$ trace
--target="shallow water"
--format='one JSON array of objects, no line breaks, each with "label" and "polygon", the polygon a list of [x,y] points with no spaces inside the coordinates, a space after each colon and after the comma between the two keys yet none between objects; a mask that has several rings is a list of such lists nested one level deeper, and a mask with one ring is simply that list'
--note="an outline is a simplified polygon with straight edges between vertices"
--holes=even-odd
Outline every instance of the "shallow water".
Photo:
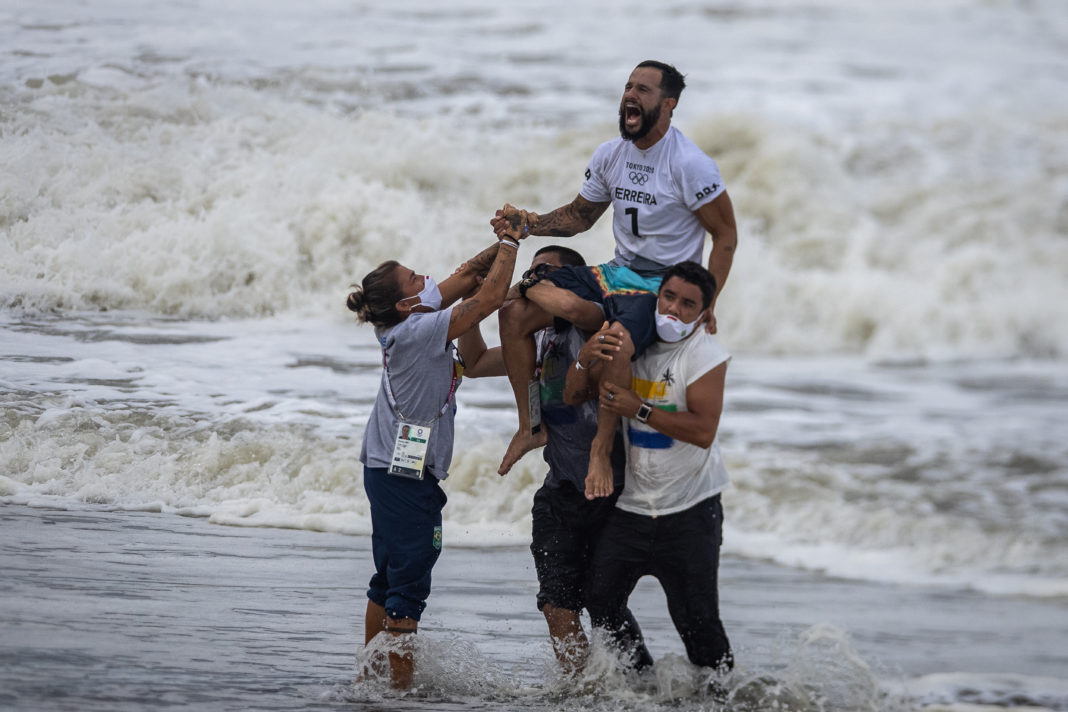
[{"label": "shallow water", "polygon": [[[522,548],[446,548],[435,574],[435,588],[420,628],[418,691],[400,699],[379,679],[355,681],[361,653],[364,585],[371,572],[369,538],[316,532],[219,527],[196,518],[85,507],[76,511],[6,505],[0,507],[0,563],[5,572],[0,610],[4,633],[0,640],[0,703],[17,710],[119,710],[182,705],[216,709],[478,709],[565,710],[711,709],[709,701],[693,693],[693,676],[668,617],[660,588],[644,579],[631,601],[657,663],[658,682],[624,680],[602,652],[583,687],[568,686],[555,674],[543,620],[534,605],[535,582],[530,554]],[[902,710],[971,703],[1068,709],[1068,685],[1061,679],[1068,653],[1061,644],[1068,632],[1068,608],[1064,603],[991,597],[959,590],[849,582],[728,556],[721,568],[722,609],[739,664],[728,684],[734,710],[773,692],[799,710],[863,709]]]}]

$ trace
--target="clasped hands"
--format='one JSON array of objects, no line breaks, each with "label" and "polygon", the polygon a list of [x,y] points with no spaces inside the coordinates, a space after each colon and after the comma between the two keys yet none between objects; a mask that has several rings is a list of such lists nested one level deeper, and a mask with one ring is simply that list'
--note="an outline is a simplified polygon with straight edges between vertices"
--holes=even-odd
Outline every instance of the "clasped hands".
[{"label": "clasped hands", "polygon": [[497,210],[490,222],[498,238],[508,237],[512,239],[519,240],[531,234],[531,230],[537,225],[539,216],[535,213],[519,209],[509,204],[505,204],[503,208]]}]

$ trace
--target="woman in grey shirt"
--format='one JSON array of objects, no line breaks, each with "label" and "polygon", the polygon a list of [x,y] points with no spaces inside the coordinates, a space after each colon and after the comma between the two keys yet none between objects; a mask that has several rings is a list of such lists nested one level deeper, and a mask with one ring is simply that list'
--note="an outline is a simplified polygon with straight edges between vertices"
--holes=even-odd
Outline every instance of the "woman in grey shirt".
[{"label": "woman in grey shirt", "polygon": [[[383,631],[398,637],[415,633],[430,590],[431,572],[441,550],[441,511],[447,499],[438,482],[448,476],[454,437],[455,392],[462,378],[463,360],[452,342],[501,307],[512,277],[519,240],[528,233],[524,214],[498,243],[476,255],[440,284],[394,261],[385,262],[367,275],[348,298],[347,307],[358,314],[359,321],[372,323],[383,352],[383,378],[365,433],[360,460],[364,466],[364,486],[371,504],[373,556],[376,570],[370,581],[365,624],[365,644]],[[413,672],[412,646],[404,639],[396,641],[389,655],[392,686],[403,689],[411,687]],[[471,295],[454,308],[446,308],[464,295]]]}]

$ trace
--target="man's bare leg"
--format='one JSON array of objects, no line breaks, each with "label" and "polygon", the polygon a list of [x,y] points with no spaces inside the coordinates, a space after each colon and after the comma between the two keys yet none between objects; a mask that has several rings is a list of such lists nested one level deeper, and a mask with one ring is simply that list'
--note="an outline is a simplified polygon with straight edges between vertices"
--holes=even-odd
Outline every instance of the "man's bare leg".
[{"label": "man's bare leg", "polygon": [[547,281],[541,281],[527,290],[525,299],[517,299],[506,303],[499,312],[499,320],[502,354],[509,380],[517,405],[519,426],[510,443],[497,472],[504,476],[526,452],[544,446],[546,438],[545,432],[531,433],[528,385],[534,376],[536,353],[534,333],[553,324],[553,317],[563,318],[581,329],[595,332],[601,325],[604,317],[599,306]]},{"label": "man's bare leg", "polygon": [[545,604],[542,609],[543,614],[547,622],[554,651],[563,671],[567,674],[572,674],[581,671],[585,665],[588,654],[589,643],[580,621],[579,612],[568,609],[555,607],[550,604]]},{"label": "man's bare leg", "polygon": [[536,361],[536,348],[534,333],[552,323],[552,316],[536,305],[524,299],[516,299],[505,303],[499,312],[499,330],[501,342],[501,351],[509,381],[517,405],[519,425],[509,444],[498,470],[499,475],[506,475],[515,463],[527,452],[546,445],[546,434],[543,428],[536,433],[531,432],[528,385],[534,376]]},{"label": "man's bare leg", "polygon": [[[619,422],[619,416],[605,408],[599,408],[597,432],[591,445],[589,466],[585,486],[585,497],[590,500],[611,495],[614,489],[611,462],[611,452]],[[634,347],[628,331],[619,324],[615,322],[611,328],[620,332],[620,348],[611,361],[602,361],[601,366],[600,381],[616,384],[624,388],[630,388],[631,380],[631,358],[634,352]]]}]

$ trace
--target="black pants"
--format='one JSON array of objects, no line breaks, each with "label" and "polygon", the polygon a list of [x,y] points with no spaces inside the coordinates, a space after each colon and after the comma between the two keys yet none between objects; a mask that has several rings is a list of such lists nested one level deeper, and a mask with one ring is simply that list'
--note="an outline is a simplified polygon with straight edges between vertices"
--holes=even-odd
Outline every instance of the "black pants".
[{"label": "black pants", "polygon": [[609,632],[626,653],[634,650],[633,633],[627,619],[627,601],[639,579],[647,574],[656,577],[665,592],[670,616],[685,646],[689,660],[695,665],[725,670],[733,667],[733,658],[727,636],[719,616],[718,597],[718,569],[723,517],[720,496],[716,495],[680,513],[653,518],[616,509],[612,512],[599,535],[594,553],[586,605],[593,624]]},{"label": "black pants", "polygon": [[585,587],[588,576],[593,545],[604,523],[613,510],[618,491],[611,496],[590,501],[571,484],[566,482],[555,488],[543,486],[535,493],[532,510],[532,542],[530,548],[534,558],[540,588],[537,597],[538,610],[542,609],[546,604],[579,612],[585,607]]},{"label": "black pants", "polygon": [[[532,538],[531,551],[534,557],[539,586],[536,605],[540,611],[547,604],[579,613],[585,606],[585,591],[589,581],[591,555],[594,542],[604,523],[614,510],[614,504],[619,495],[619,490],[609,497],[590,501],[571,484],[565,483],[556,488],[542,487],[535,494],[532,512]],[[628,632],[628,650],[636,667],[647,667],[654,663],[644,643],[639,625],[631,612],[625,608],[623,626]]]}]

